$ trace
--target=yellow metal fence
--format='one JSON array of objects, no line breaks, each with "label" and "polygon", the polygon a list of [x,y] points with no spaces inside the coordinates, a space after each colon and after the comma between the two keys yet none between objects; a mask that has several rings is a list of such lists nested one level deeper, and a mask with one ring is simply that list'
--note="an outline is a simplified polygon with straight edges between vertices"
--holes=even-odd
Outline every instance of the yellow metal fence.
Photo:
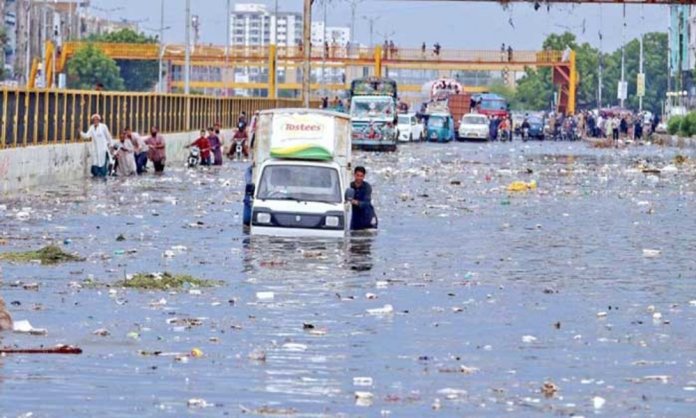
[{"label": "yellow metal fence", "polygon": [[0,149],[35,145],[72,143],[80,141],[79,131],[87,131],[92,114],[100,114],[114,136],[127,127],[140,132],[148,132],[152,126],[158,126],[163,133],[203,129],[219,122],[223,128],[232,128],[243,110],[250,116],[255,111],[275,108],[302,107],[301,100],[252,98],[230,98],[144,93],[130,93],[52,90],[2,89],[2,98],[0,112],[2,127],[0,131]]}]

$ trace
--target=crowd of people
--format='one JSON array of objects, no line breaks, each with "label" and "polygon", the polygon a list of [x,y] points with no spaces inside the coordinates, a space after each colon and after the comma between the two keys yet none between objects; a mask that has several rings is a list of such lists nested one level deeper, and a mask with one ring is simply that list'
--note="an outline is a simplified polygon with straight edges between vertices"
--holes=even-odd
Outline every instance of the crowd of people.
[{"label": "crowd of people", "polygon": [[[102,120],[101,114],[94,114],[91,119],[92,123],[86,132],[80,132],[81,138],[92,142],[91,165],[90,173],[93,177],[104,178],[111,176],[125,177],[145,174],[148,170],[148,164],[150,162],[155,173],[163,173],[166,165],[167,157],[167,147],[165,139],[156,125],[150,129],[149,135],[141,135],[127,127],[119,132],[118,140],[114,140],[109,128]],[[196,147],[200,150],[200,164],[207,166],[221,166],[223,162],[223,156],[225,145],[220,123],[216,123],[206,129],[202,129],[198,138],[185,148]],[[235,158],[236,143],[241,143],[243,156],[248,159],[250,149],[253,145],[257,119],[259,113],[257,110],[249,122],[245,111],[241,112],[233,135],[230,139],[229,151],[225,154],[231,159]]]},{"label": "crowd of people", "polygon": [[[642,140],[655,131],[660,121],[659,117],[648,112],[610,111],[585,110],[573,115],[552,112],[542,115],[533,115],[525,114],[523,118],[516,123],[509,117],[490,116],[489,121],[489,134],[491,139],[510,139],[515,135],[519,136],[524,129],[530,127],[530,119],[536,118],[544,124],[543,131],[544,138],[552,140],[575,140],[586,138],[610,139],[614,141],[625,140]],[[477,108],[473,107],[475,113]]]}]

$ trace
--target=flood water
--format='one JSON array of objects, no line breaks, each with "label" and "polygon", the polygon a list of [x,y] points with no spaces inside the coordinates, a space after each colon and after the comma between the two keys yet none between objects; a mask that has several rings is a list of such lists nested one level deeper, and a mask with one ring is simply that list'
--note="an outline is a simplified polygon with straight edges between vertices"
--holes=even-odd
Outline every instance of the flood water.
[{"label": "flood water", "polygon": [[[53,242],[88,259],[55,267],[2,263],[2,294],[15,320],[25,319],[49,332],[43,336],[3,333],[0,346],[34,347],[73,344],[85,350],[81,356],[11,355],[0,357],[0,417],[257,416],[337,417],[524,416],[690,417],[696,407],[696,154],[671,148],[637,147],[620,150],[590,149],[585,143],[406,144],[393,154],[356,153],[353,163],[366,165],[381,230],[342,241],[252,239],[242,231],[243,163],[229,163],[221,169],[193,171],[170,166],[163,177],[114,179],[57,186],[2,200],[1,252],[36,249]],[[129,290],[106,286],[129,274],[167,271],[222,281],[220,287],[163,292]],[[188,353],[198,347],[204,355],[180,361],[169,355],[144,355],[140,352]],[[508,193],[511,181],[538,182],[535,191]],[[539,388],[551,381],[558,390],[547,398]],[[690,159],[674,166],[673,158],[680,153]],[[645,167],[661,169],[661,173],[643,173]],[[86,286],[88,277],[100,285]]]}]

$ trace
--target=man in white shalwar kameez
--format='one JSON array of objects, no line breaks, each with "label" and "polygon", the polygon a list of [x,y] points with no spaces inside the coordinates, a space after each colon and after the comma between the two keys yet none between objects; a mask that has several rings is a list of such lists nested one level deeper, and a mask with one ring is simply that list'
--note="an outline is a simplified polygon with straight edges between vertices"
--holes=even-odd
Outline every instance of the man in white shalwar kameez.
[{"label": "man in white shalwar kameez", "polygon": [[101,123],[101,119],[100,115],[96,114],[92,116],[92,124],[86,133],[79,133],[84,140],[90,139],[92,142],[92,159],[91,174],[95,177],[106,177],[108,173],[108,167],[111,162],[111,155],[110,150],[113,140],[109,129],[105,124]]}]

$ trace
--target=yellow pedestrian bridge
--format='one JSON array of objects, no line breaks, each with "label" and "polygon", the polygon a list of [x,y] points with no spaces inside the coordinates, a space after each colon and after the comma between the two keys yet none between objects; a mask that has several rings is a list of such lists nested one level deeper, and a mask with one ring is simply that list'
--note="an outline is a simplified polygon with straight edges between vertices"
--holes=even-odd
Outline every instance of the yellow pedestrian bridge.
[{"label": "yellow pedestrian bridge", "polygon": [[[451,76],[454,71],[499,71],[512,74],[528,68],[552,68],[553,78],[559,92],[558,111],[566,113],[574,113],[576,90],[578,80],[574,51],[500,51],[441,49],[438,53],[431,49],[414,48],[350,47],[327,46],[311,48],[312,68],[342,69],[346,79],[340,82],[314,83],[311,90],[338,91],[347,89],[350,80],[367,74],[379,76],[388,75],[389,71],[408,70],[435,71],[440,76]],[[212,80],[198,80],[194,77],[190,84],[191,88],[234,89],[262,89],[268,91],[269,98],[275,98],[276,89],[300,90],[301,77],[299,73],[304,61],[303,47],[277,47],[273,45],[262,47],[243,47],[203,46],[197,45],[191,50],[191,64],[194,69],[202,67],[225,69],[230,76]],[[183,81],[176,76],[184,66],[185,56],[185,46],[178,45],[104,43],[92,43],[111,58],[122,60],[161,60],[169,68],[167,81],[170,88],[183,88]],[[44,64],[47,80],[53,80],[53,69],[59,73],[64,71],[68,61],[86,42],[67,42],[57,51],[49,41],[46,47],[47,60]],[[240,82],[234,80],[235,69],[260,69],[268,74],[274,74],[278,70],[284,70],[285,81],[277,84],[273,76],[266,82]],[[400,83],[400,92],[421,92],[422,84],[412,85]],[[464,87],[469,92],[479,92],[486,89],[481,87]],[[32,88],[35,77],[31,77],[28,87]],[[34,75],[39,65],[37,60],[34,64]]]}]

